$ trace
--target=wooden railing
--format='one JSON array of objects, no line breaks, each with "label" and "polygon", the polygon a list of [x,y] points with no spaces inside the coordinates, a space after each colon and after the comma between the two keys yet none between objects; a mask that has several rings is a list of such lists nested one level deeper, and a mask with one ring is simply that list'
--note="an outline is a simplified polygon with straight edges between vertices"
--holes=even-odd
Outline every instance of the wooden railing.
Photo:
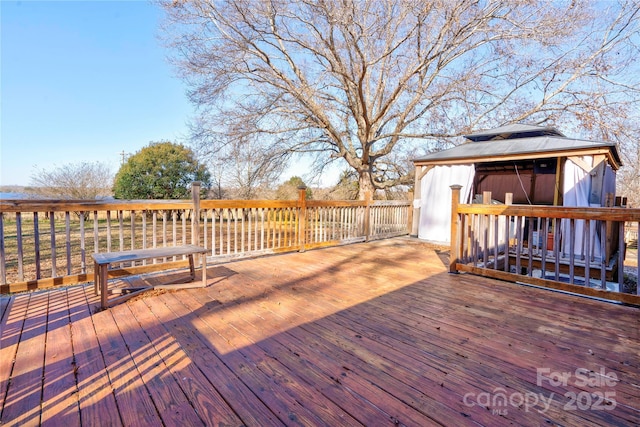
[{"label": "wooden railing", "polygon": [[[125,201],[121,202],[0,200],[0,293],[4,293],[94,281],[90,253],[173,246],[191,243],[203,245],[210,251],[208,259],[212,262],[223,262],[231,259],[348,243],[408,234],[410,201],[308,201],[302,189],[298,200],[200,200],[195,190],[191,201]],[[146,261],[136,266],[122,264],[109,275],[140,273],[159,269],[153,264],[170,262],[177,267],[185,266],[187,261],[180,259]]]},{"label": "wooden railing", "polygon": [[[450,272],[469,272],[485,276],[623,302],[640,305],[640,286],[632,290],[626,288],[632,280],[625,280],[626,246],[624,236],[626,223],[635,225],[636,231],[640,221],[640,210],[619,207],[597,208],[538,206],[502,204],[490,204],[491,194],[483,194],[483,204],[458,204],[460,186],[452,186],[452,216]],[[631,263],[637,278],[640,261],[639,254]]]}]

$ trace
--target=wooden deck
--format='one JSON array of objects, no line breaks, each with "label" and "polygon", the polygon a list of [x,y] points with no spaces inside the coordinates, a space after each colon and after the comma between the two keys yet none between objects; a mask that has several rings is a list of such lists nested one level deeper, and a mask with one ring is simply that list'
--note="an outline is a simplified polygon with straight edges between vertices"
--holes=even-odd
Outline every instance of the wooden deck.
[{"label": "wooden deck", "polygon": [[[173,291],[153,291],[101,312],[91,284],[1,298],[0,397],[0,425],[104,426],[293,425],[399,425],[416,426],[439,425],[640,425],[640,309],[462,274],[448,275],[446,255],[416,240],[397,238],[375,242],[247,260],[209,267],[207,288]],[[166,281],[164,277],[130,278],[125,280]]]}]

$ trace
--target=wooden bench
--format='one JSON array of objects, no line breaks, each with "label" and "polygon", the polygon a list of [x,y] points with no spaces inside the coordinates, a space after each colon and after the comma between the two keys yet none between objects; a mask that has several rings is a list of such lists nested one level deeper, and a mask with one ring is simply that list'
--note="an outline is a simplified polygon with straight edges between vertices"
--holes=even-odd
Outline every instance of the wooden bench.
[{"label": "wooden bench", "polygon": [[[174,287],[185,288],[206,287],[206,259],[207,249],[196,245],[179,246],[136,250],[92,254],[94,261],[94,290],[96,294],[101,296],[101,307],[104,309],[123,301],[145,291],[152,289]],[[109,299],[108,280],[109,265],[117,263],[131,263],[144,260],[162,258],[167,258],[177,256],[188,256],[191,282],[195,280],[194,254],[200,254],[202,262],[202,281],[199,283],[192,283],[179,285],[171,284],[152,286],[123,288],[110,292],[113,294],[117,293],[122,294],[118,297]]]}]

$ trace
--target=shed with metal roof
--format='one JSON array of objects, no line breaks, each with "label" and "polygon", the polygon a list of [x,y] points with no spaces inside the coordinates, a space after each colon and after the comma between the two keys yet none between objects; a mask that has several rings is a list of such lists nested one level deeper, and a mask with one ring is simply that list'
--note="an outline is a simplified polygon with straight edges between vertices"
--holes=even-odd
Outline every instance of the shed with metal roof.
[{"label": "shed with metal roof", "polygon": [[448,232],[450,224],[450,185],[458,184],[463,186],[460,203],[469,203],[478,198],[486,191],[491,191],[494,203],[505,203],[505,193],[513,193],[513,204],[524,204],[572,206],[606,206],[611,195],[615,196],[615,175],[621,164],[620,156],[615,144],[602,141],[592,141],[567,137],[555,128],[523,124],[513,124],[466,135],[465,143],[444,151],[436,152],[414,160],[415,170],[414,210],[412,235],[435,242],[448,243]]}]

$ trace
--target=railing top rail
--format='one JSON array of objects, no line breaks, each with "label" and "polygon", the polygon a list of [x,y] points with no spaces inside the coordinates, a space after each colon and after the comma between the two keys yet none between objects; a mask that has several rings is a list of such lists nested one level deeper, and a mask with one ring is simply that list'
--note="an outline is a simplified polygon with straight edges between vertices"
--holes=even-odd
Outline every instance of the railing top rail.
[{"label": "railing top rail", "polygon": [[298,207],[298,200],[241,200],[223,199],[217,200],[200,199],[200,207],[203,209],[237,208],[283,208]]},{"label": "railing top rail", "polygon": [[0,203],[0,212],[54,212],[77,211],[97,211],[138,210],[186,209],[192,207],[192,202],[185,200],[141,200],[119,201],[95,201],[85,200],[79,201],[57,200],[42,200],[38,201],[28,200],[2,200]]},{"label": "railing top rail", "polygon": [[[64,212],[138,210],[190,209],[193,205],[192,200],[111,200],[107,201],[101,200],[66,200],[2,199],[0,203],[0,212]],[[214,200],[204,199],[199,202],[202,209],[238,208],[292,208],[298,206],[298,200]],[[307,207],[366,206],[367,201],[363,200],[307,200]],[[372,200],[370,206],[407,206],[412,203],[407,200]]]},{"label": "railing top rail", "polygon": [[376,200],[372,202],[372,206],[408,206],[412,205],[412,202],[407,200]]},{"label": "railing top rail", "polygon": [[617,207],[569,207],[549,206],[511,205],[460,204],[457,209],[458,213],[469,214],[501,215],[538,217],[599,220],[622,221],[640,221],[640,209],[625,208]]},{"label": "railing top rail", "polygon": [[[333,207],[356,206],[354,207],[363,206],[367,206],[367,200],[335,200],[337,201],[329,200],[307,200],[307,207]],[[369,203],[370,206],[407,206],[411,205],[411,201],[399,200],[371,200]]]},{"label": "railing top rail", "polygon": [[[135,211],[188,209],[193,207],[192,200],[135,200],[119,201],[79,200],[23,200],[13,200],[5,199],[0,201],[0,212],[74,212],[131,210]],[[203,209],[238,208],[294,208],[298,206],[298,200],[212,200],[202,199],[199,206]],[[311,208],[318,207],[350,207],[366,206],[367,201],[361,200],[345,200],[333,201],[307,200],[307,207]],[[408,206],[412,202],[401,200],[376,200],[370,202],[370,206]]]},{"label": "railing top rail", "polygon": [[306,204],[308,208],[321,207],[336,207],[353,206],[351,207],[366,206],[367,201],[363,200],[344,200],[340,201],[326,200],[307,200]]}]

